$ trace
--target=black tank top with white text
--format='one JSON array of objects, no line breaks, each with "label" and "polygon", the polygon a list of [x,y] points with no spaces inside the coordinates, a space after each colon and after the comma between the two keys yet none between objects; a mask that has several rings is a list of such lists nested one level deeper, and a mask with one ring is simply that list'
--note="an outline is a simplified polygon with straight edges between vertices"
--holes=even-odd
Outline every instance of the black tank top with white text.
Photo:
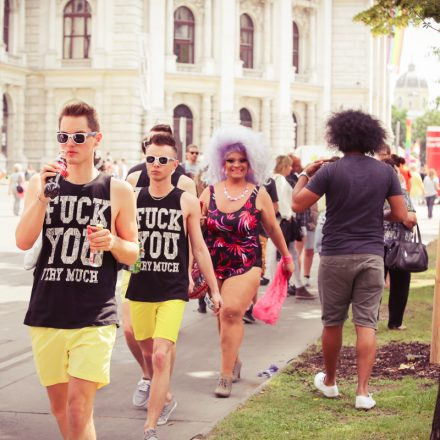
[{"label": "black tank top with white text", "polygon": [[87,236],[87,225],[101,224],[106,228],[111,229],[111,216],[110,193],[111,177],[101,174],[85,185],[73,184],[64,180],[60,181],[60,195],[51,201],[47,208],[42,231],[42,248],[34,273],[34,280],[30,302],[24,323],[31,326],[36,326],[69,329],[116,324],[118,321],[115,294],[117,271],[116,261],[111,252],[96,253],[94,267],[89,262],[90,251]]},{"label": "black tank top with white text", "polygon": [[141,262],[140,272],[131,275],[126,295],[129,300],[145,302],[158,302],[177,299],[188,301],[188,286],[189,282],[188,273],[188,238],[184,226],[184,221],[181,203],[182,190],[175,188],[161,200],[153,199],[149,193],[148,186],[140,190],[137,200],[137,214],[139,237],[142,249],[140,254]]}]

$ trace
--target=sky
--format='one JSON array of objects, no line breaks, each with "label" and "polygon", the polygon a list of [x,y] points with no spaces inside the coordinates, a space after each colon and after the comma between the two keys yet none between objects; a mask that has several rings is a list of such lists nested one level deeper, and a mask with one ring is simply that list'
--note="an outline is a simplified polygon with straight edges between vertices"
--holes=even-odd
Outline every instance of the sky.
[{"label": "sky", "polygon": [[[400,68],[399,75],[408,70],[408,65],[411,61],[415,63],[417,73],[425,77],[428,81],[430,92],[430,100],[432,101],[436,96],[440,96],[440,56],[436,56],[432,54],[432,46],[440,48],[440,33],[430,28],[426,29],[419,27],[410,27],[405,30],[403,46],[400,64]],[[440,24],[435,24],[435,27],[440,29]]]}]

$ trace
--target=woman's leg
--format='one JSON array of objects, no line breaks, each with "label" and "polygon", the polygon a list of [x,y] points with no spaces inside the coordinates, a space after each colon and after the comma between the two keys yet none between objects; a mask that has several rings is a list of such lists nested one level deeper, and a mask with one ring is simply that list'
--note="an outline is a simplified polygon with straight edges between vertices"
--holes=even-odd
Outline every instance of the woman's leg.
[{"label": "woman's leg", "polygon": [[234,365],[237,359],[240,347],[243,337],[243,328],[244,326],[242,318],[258,288],[260,279],[261,272],[260,268],[255,267],[243,274],[226,279],[221,286],[221,293],[223,304],[220,310],[219,318],[219,322],[221,353],[221,375],[228,377],[232,377]]},{"label": "woman's leg", "polygon": [[409,293],[411,274],[410,272],[402,271],[398,271],[390,269],[389,271],[390,279],[390,291],[388,308],[389,310],[388,328],[397,328],[401,326],[403,321],[403,317],[407,302]]}]

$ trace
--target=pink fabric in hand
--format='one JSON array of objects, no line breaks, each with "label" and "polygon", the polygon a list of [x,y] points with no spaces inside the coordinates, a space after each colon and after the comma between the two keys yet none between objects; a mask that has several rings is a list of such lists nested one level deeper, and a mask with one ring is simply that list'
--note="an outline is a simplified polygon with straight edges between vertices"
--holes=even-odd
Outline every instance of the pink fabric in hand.
[{"label": "pink fabric in hand", "polygon": [[283,269],[282,259],[278,264],[272,283],[269,285],[264,294],[257,302],[253,308],[253,316],[258,319],[268,324],[274,325],[277,321],[279,317],[281,308],[287,295],[287,287],[288,281],[285,273]]}]

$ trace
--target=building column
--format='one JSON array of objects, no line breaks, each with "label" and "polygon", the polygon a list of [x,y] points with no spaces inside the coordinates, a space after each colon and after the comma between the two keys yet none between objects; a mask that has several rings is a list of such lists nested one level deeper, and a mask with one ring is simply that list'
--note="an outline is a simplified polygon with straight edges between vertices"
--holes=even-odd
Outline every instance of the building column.
[{"label": "building column", "polygon": [[312,9],[310,12],[309,33],[310,39],[309,44],[310,42],[309,51],[310,55],[309,56],[309,73],[311,82],[315,83],[317,80],[316,62],[317,52],[317,46],[316,48],[317,42],[316,35],[317,31],[316,20],[316,10]]},{"label": "building column", "polygon": [[212,107],[212,96],[208,93],[204,93],[202,99],[202,107],[201,130],[201,142],[200,149],[203,151],[207,144],[211,135]]},{"label": "building column", "polygon": [[220,65],[220,81],[219,104],[219,118],[220,126],[229,126],[237,123],[237,116],[234,110],[234,99],[235,89],[234,72],[236,57],[231,55],[237,53],[236,26],[232,25],[236,22],[237,9],[235,0],[222,0],[221,2],[217,2],[219,10],[217,15],[220,19],[220,33],[223,43],[220,48],[219,67]]},{"label": "building column", "polygon": [[262,120],[261,129],[265,137],[270,146],[271,144],[271,100],[270,98],[263,98],[262,103]]},{"label": "building column", "polygon": [[[166,70],[169,72],[176,72],[176,57],[174,54],[174,0],[166,0],[166,20],[165,24],[166,34]],[[155,18],[150,16],[150,24],[152,19]],[[151,2],[149,3],[161,3],[163,2]],[[150,30],[150,37],[152,33]],[[150,9],[150,14],[152,12]]]},{"label": "building column", "polygon": [[148,82],[151,86],[149,89],[149,108],[147,111],[147,126],[152,126],[155,121],[169,119],[165,107],[165,61],[163,57],[165,50],[166,41],[165,40],[166,18],[165,3],[158,1],[149,1],[150,9],[148,16],[149,18],[149,51],[150,59],[154,61],[154,65],[147,71]]},{"label": "building column", "polygon": [[173,126],[173,122],[172,124],[173,118],[173,109],[174,111],[173,103],[173,93],[174,92],[166,91],[165,98],[165,111],[168,116],[169,121],[171,121],[171,124],[169,125]]},{"label": "building column", "polygon": [[264,4],[264,39],[263,37],[264,45],[263,61],[264,75],[265,79],[272,79],[274,72],[272,61],[272,46],[273,42],[272,33],[271,18],[271,14],[272,0],[266,0]]},{"label": "building column", "polygon": [[313,102],[309,102],[307,105],[307,124],[306,139],[306,143],[309,145],[315,145],[316,143],[316,104]]},{"label": "building column", "polygon": [[55,135],[55,131],[57,126],[56,118],[57,112],[55,105],[54,88],[49,88],[45,90],[45,131],[44,135],[45,143],[44,141],[43,151],[41,151],[42,161],[44,164],[48,161],[53,161],[58,153],[58,146],[54,139]]},{"label": "building column", "polygon": [[214,61],[212,57],[212,36],[213,32],[212,17],[212,0],[205,0],[204,17],[204,21],[203,26],[204,30],[203,53],[203,70],[205,74],[213,74],[214,70]]},{"label": "building column", "polygon": [[24,151],[25,113],[25,106],[24,87],[14,87],[15,91],[13,94],[13,98],[16,102],[16,110],[12,116],[13,120],[13,126],[12,128],[14,132],[13,139],[13,148],[9,152],[9,159],[11,159],[15,162],[24,163],[28,161],[25,155]]},{"label": "building column", "polygon": [[273,149],[276,154],[283,154],[292,151],[293,147],[292,141],[293,135],[293,122],[291,108],[291,84],[293,68],[290,56],[285,56],[285,54],[291,54],[293,49],[292,32],[292,9],[291,0],[279,0],[274,6],[276,7],[274,16],[275,16],[274,26],[276,41],[279,41],[279,46],[277,54],[276,69],[278,76],[277,80],[278,84],[274,108],[274,115],[272,145]]},{"label": "building column", "polygon": [[332,80],[332,2],[325,0],[323,0],[319,9],[322,11],[321,22],[321,27],[322,31],[321,38],[322,42],[320,59],[322,60],[322,65],[320,70],[323,83],[322,104],[322,116],[325,118],[330,115],[332,108],[332,86],[331,88]]},{"label": "building column", "polygon": [[58,22],[57,18],[57,6],[55,0],[49,0],[46,4],[46,8],[45,15],[47,19],[44,26],[47,30],[47,37],[46,44],[47,50],[44,56],[45,58],[45,64],[47,68],[53,68],[53,66],[57,64],[57,57],[56,44],[58,39],[56,35],[56,27]]}]

